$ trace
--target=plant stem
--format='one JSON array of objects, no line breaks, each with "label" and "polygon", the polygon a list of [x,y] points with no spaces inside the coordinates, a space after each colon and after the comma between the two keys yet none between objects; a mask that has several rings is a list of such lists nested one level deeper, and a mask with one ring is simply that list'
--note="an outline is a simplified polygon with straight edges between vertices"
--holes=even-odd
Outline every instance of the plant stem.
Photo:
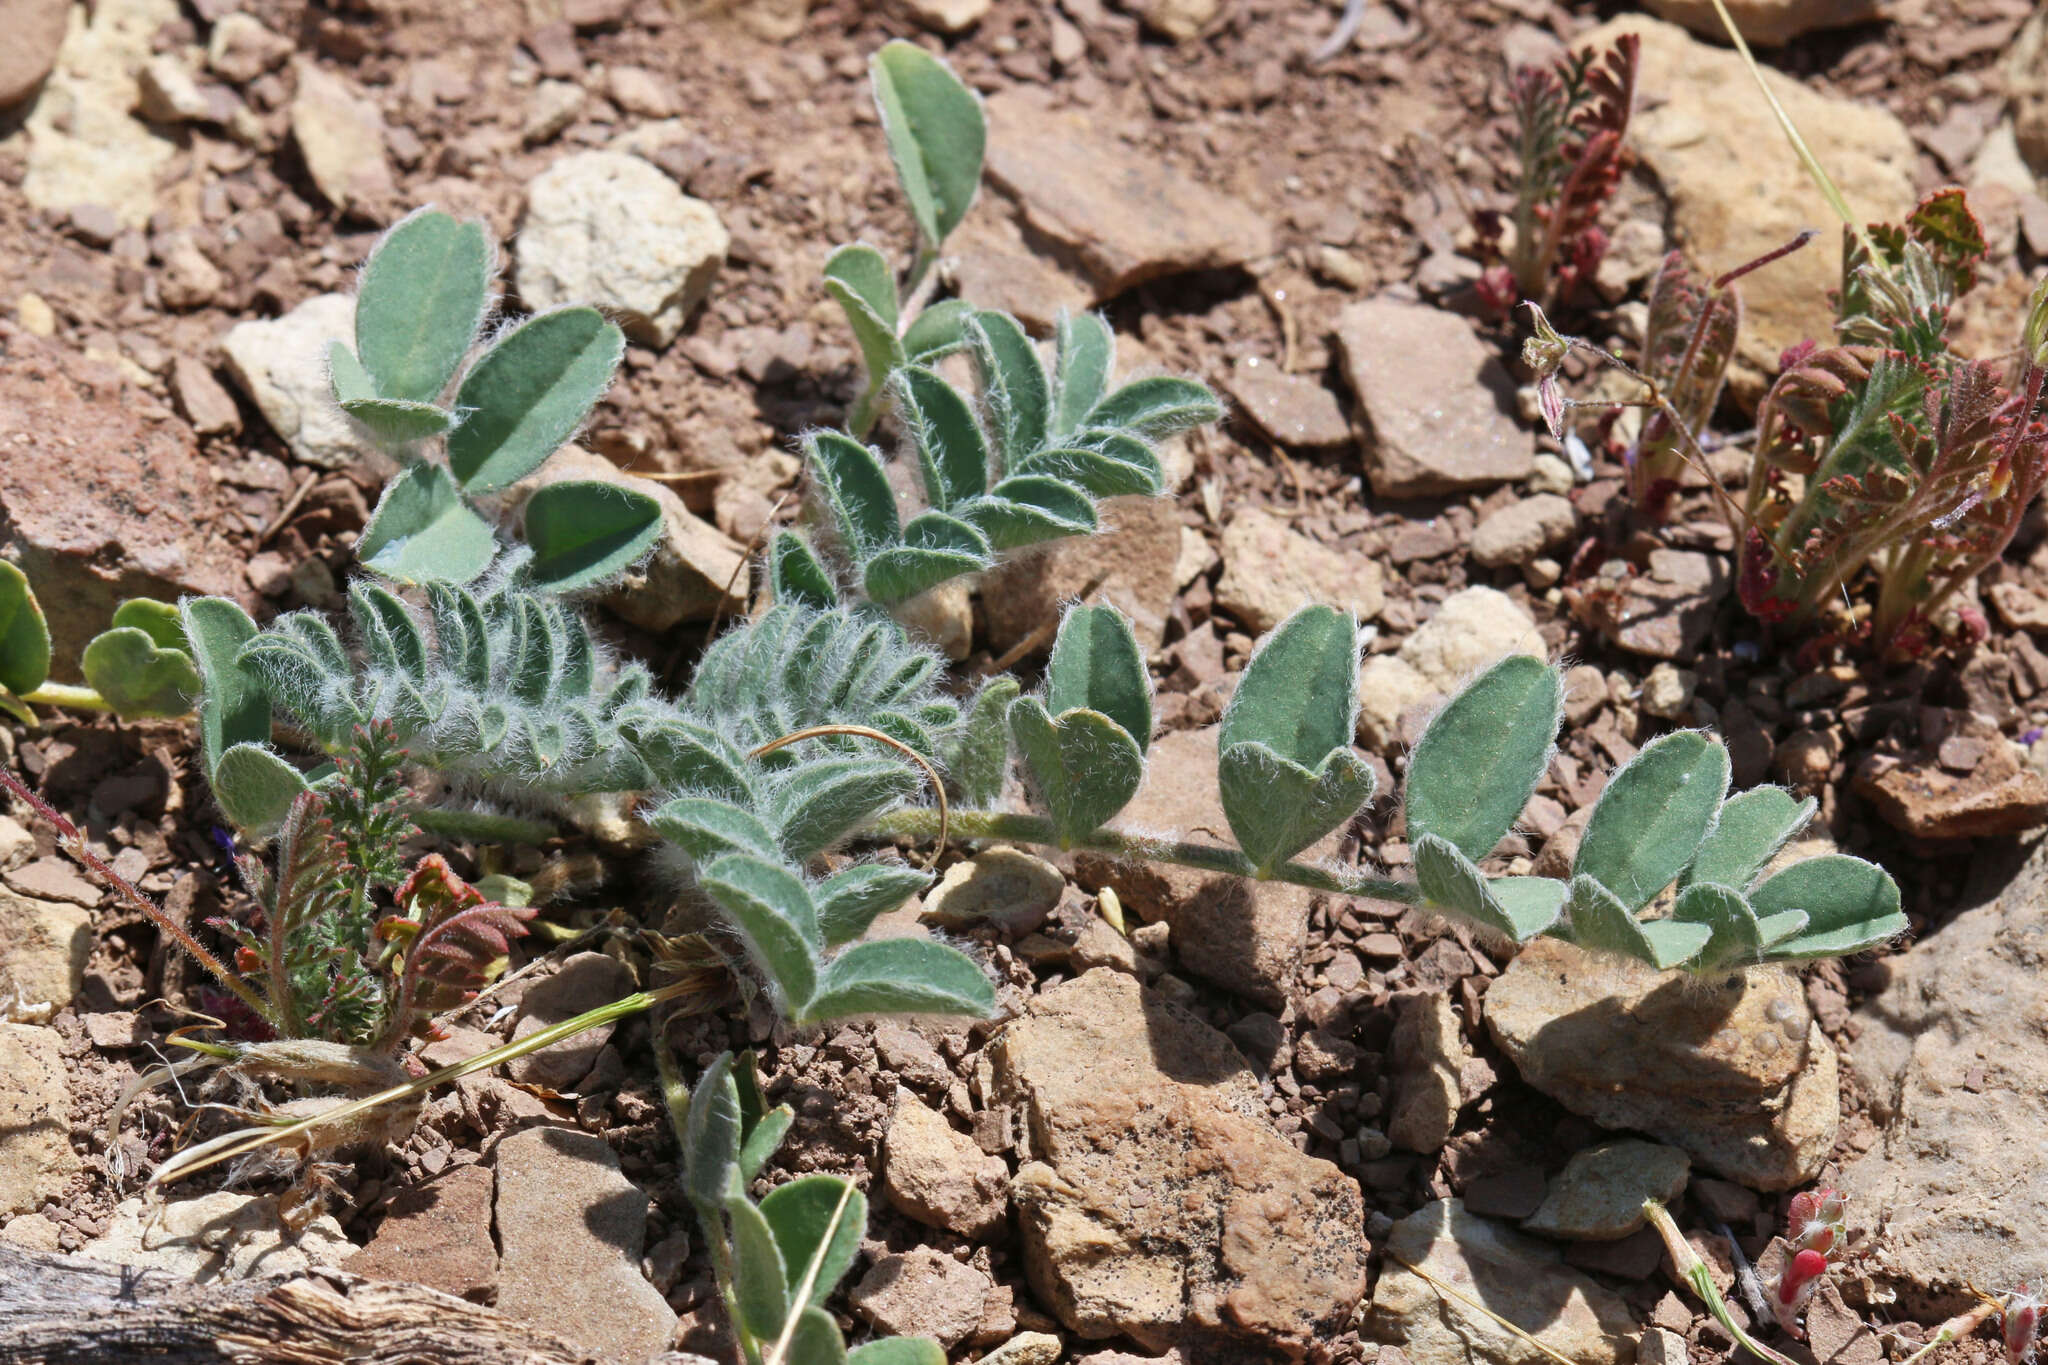
[{"label": "plant stem", "polygon": [[[997,812],[953,811],[950,816],[951,833],[964,841],[1002,840],[1106,853],[1121,858],[1170,863],[1200,871],[1224,873],[1257,880],[1276,880],[1334,893],[1410,905],[1422,904],[1423,895],[1415,884],[1388,879],[1351,876],[1295,862],[1279,864],[1264,875],[1237,849],[1128,834],[1104,828],[1072,841],[1062,842],[1051,820],[1038,816]],[[935,838],[939,827],[936,811],[912,808],[889,812],[871,823],[868,831],[881,837],[920,840]]]},{"label": "plant stem", "polygon": [[484,812],[455,810],[425,806],[414,806],[405,813],[424,832],[483,843],[528,844],[544,843],[559,836],[562,831],[552,823]]},{"label": "plant stem", "polygon": [[100,693],[89,687],[48,682],[32,691],[21,695],[20,700],[28,704],[60,707],[65,709],[110,712],[113,708]]},{"label": "plant stem", "polygon": [[1641,1210],[1660,1235],[1675,1266],[1716,1320],[1735,1342],[1771,1365],[1795,1365],[1789,1358],[1754,1340],[1735,1319],[1718,1290],[1707,1265],[1684,1238],[1664,1206],[1657,1199],[1645,1199]]}]

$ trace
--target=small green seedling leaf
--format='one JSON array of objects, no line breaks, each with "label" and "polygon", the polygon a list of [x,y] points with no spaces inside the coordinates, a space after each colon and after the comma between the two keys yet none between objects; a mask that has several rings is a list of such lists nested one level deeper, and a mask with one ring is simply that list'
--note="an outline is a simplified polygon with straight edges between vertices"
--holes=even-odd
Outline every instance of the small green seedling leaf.
[{"label": "small green seedling leaf", "polygon": [[928,246],[935,250],[962,221],[978,190],[987,135],[980,100],[938,59],[910,42],[898,40],[886,44],[870,61],[870,74],[890,153],[915,222]]},{"label": "small green seedling leaf", "polygon": [[684,1159],[683,1181],[686,1192],[698,1205],[716,1209],[739,1190],[736,1168],[740,1153],[742,1108],[732,1072],[733,1057],[731,1053],[721,1053],[704,1072],[692,1093],[683,1135]]},{"label": "small green seedling leaf", "polygon": [[815,1261],[816,1269],[805,1305],[822,1305],[857,1258],[867,1224],[866,1198],[843,1176],[813,1173],[780,1185],[761,1199],[759,1207],[771,1230],[788,1274],[787,1285],[792,1302]]},{"label": "small green seedling leaf", "polygon": [[846,948],[824,969],[817,993],[799,1020],[813,1022],[874,1013],[917,1013],[986,1018],[994,1009],[994,990],[980,967],[956,950],[927,940],[900,938],[858,943]]},{"label": "small green seedling leaf", "polygon": [[785,1105],[765,1113],[748,1131],[739,1155],[738,1170],[742,1183],[751,1182],[778,1148],[793,1122],[794,1112]]},{"label": "small green seedling leaf", "polygon": [[1603,885],[1589,876],[1577,875],[1571,882],[1567,911],[1573,940],[1588,950],[1628,956],[1662,970],[1683,965],[1698,956],[1713,935],[1709,925],[1671,919],[1640,922],[1627,906]]},{"label": "small green seedling leaf", "polygon": [[849,426],[863,433],[871,423],[875,403],[892,375],[907,362],[905,347],[897,332],[897,296],[893,274],[879,250],[859,244],[841,247],[826,261],[824,286],[828,294],[839,304],[853,332],[867,372],[866,382]]},{"label": "small green seedling leaf", "polygon": [[1106,392],[1113,368],[1115,349],[1114,333],[1098,314],[1071,315],[1062,313],[1056,323],[1056,361],[1055,392],[1048,434],[1059,440],[1079,430]]},{"label": "small green seedling leaf", "polygon": [[1294,613],[1262,641],[1246,670],[1219,727],[1219,786],[1225,813],[1240,846],[1262,874],[1348,821],[1374,794],[1372,770],[1349,748],[1357,704],[1358,646],[1352,617],[1331,607],[1311,606]]},{"label": "small green seedling leaf", "polygon": [[929,873],[902,864],[871,862],[858,864],[823,880],[813,891],[821,932],[828,947],[836,947],[859,938],[878,915],[887,913],[927,887],[932,880]]},{"label": "small green seedling leaf", "polygon": [[355,336],[362,363],[378,397],[427,406],[440,396],[475,338],[488,306],[493,252],[482,222],[459,222],[448,214],[427,209],[415,212],[390,229],[366,262],[356,305]]},{"label": "small green seedling leaf", "polygon": [[1144,753],[1125,727],[1104,714],[1089,710],[1069,710],[1055,719],[1035,697],[1022,697],[1012,704],[1009,714],[1010,729],[1038,794],[1053,822],[1062,848],[1068,848],[1117,814],[1136,794],[1144,778]]},{"label": "small green seedling leaf", "polygon": [[1099,526],[1093,499],[1071,484],[1054,478],[1026,475],[1003,479],[989,494],[956,507],[957,513],[980,529],[996,550],[1013,549],[1067,536],[1092,534]]},{"label": "small green seedling leaf", "polygon": [[663,529],[662,505],[647,494],[606,481],[574,480],[550,483],[537,490],[525,505],[523,517],[525,536],[534,553],[524,572],[536,586],[553,593],[567,593],[601,585],[622,575],[653,548]]},{"label": "small green seedling leaf", "polygon": [[904,425],[917,452],[927,498],[933,508],[944,512],[982,494],[987,488],[989,461],[987,444],[966,397],[936,373],[921,366],[906,366],[895,377],[897,400]]},{"label": "small green seedling leaf", "polygon": [[1043,446],[1050,417],[1051,395],[1050,384],[1035,344],[1015,318],[998,310],[977,311],[969,325],[969,338],[1005,472],[1014,472],[1013,464]]},{"label": "small green seedling leaf", "polygon": [[1088,414],[1083,425],[1136,432],[1155,441],[1189,428],[1222,420],[1224,407],[1206,386],[1191,380],[1168,376],[1158,376],[1129,382],[1105,397]]},{"label": "small green seedling leaf", "polygon": [[1800,801],[1778,787],[1759,787],[1732,797],[1723,804],[1714,827],[1693,858],[1682,879],[1682,884],[1711,883],[1740,890],[1746,887],[1780,849],[1805,827],[1818,805],[1811,797]]},{"label": "small green seedling leaf", "polygon": [[467,583],[481,575],[498,553],[492,526],[465,504],[452,475],[441,465],[419,462],[388,483],[357,546],[358,559],[373,573],[404,583]]},{"label": "small green seedling leaf", "polygon": [[213,769],[212,784],[215,796],[228,820],[252,837],[265,837],[282,823],[296,797],[310,788],[301,773],[264,745],[244,742],[229,746]]},{"label": "small green seedling leaf", "polygon": [[1461,917],[1494,935],[1519,944],[1551,928],[1559,919],[1564,897],[1564,884],[1545,878],[1505,878],[1488,880],[1456,846],[1436,835],[1424,835],[1413,843],[1418,883],[1432,907]]},{"label": "small green seedling leaf", "polygon": [[1848,855],[1834,854],[1796,862],[1763,881],[1749,897],[1760,919],[1795,910],[1807,914],[1806,927],[1772,946],[1767,956],[1774,961],[1804,960],[1840,956],[1875,948],[1905,932],[1909,926],[1895,881],[1879,866]]},{"label": "small green seedling leaf", "polygon": [[343,402],[341,406],[346,414],[362,424],[383,447],[393,449],[443,435],[454,426],[454,416],[447,411],[434,405],[373,398]]},{"label": "small green seedling leaf", "polygon": [[931,305],[918,314],[902,332],[902,342],[908,363],[925,365],[965,349],[967,343],[966,326],[974,311],[972,305],[962,299],[947,299]]},{"label": "small green seedling leaf", "polygon": [[1113,606],[1081,606],[1070,609],[1062,620],[1048,666],[1044,701],[1047,711],[1056,716],[1078,709],[1100,712],[1119,724],[1144,753],[1149,745],[1152,723],[1151,683],[1144,659],[1129,620]]},{"label": "small green seedling leaf", "polygon": [[446,446],[450,468],[463,490],[472,495],[501,490],[527,476],[571,437],[612,380],[624,348],[623,333],[593,308],[575,306],[535,315],[500,338],[471,366],[460,387],[456,404],[469,415],[450,435]]},{"label": "small green seedling leaf", "polygon": [[725,1202],[734,1260],[734,1296],[741,1324],[753,1335],[771,1340],[778,1337],[791,1310],[788,1267],[764,1212],[741,1193],[734,1193]]},{"label": "small green seedling leaf", "polygon": [[50,638],[43,612],[20,567],[0,559],[0,688],[17,695],[33,692],[47,680],[51,658]]},{"label": "small green seedling leaf", "polygon": [[797,603],[828,610],[838,604],[838,593],[829,572],[806,537],[795,531],[784,530],[776,532],[768,555],[771,593],[775,601]]},{"label": "small green seedling leaf", "polygon": [[1526,807],[1545,768],[1561,717],[1562,689],[1559,673],[1534,657],[1519,654],[1502,659],[1461,692],[1429,722],[1415,748],[1407,777],[1407,822],[1412,834],[1434,834],[1457,846],[1467,858],[1476,860],[1490,853]]},{"label": "small green seedling leaf", "polygon": [[842,434],[828,431],[807,436],[802,445],[816,485],[827,503],[848,553],[861,562],[898,541],[901,532],[896,500],[879,456],[869,447]]},{"label": "small green seedling leaf", "polygon": [[782,1365],[846,1365],[850,1358],[835,1319],[821,1307],[807,1307],[802,1310],[789,1337],[789,1348],[782,1360]]},{"label": "small green seedling leaf", "polygon": [[1729,758],[1722,744],[1697,731],[1678,731],[1655,740],[1612,775],[1594,809],[1574,861],[1574,875],[1594,878],[1632,912],[1647,904],[1688,866],[1712,829],[1729,783]]},{"label": "small green seedling leaf", "polygon": [[81,656],[81,670],[86,681],[122,719],[186,715],[204,687],[189,655],[181,649],[165,649],[144,629],[123,626],[102,633],[89,642]]},{"label": "small green seedling leaf", "polygon": [[218,768],[227,751],[238,746],[267,744],[271,731],[271,708],[262,678],[239,658],[243,649],[257,634],[256,624],[237,603],[222,597],[204,597],[185,600],[180,609],[182,628],[201,682],[203,698],[199,706],[200,731],[206,774],[218,789]]}]

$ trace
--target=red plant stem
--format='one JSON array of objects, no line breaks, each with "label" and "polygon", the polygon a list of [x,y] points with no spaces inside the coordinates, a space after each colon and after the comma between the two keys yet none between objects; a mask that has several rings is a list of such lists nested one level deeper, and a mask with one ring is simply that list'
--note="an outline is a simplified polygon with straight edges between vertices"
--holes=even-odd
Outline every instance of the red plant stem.
[{"label": "red plant stem", "polygon": [[150,919],[234,995],[273,1027],[279,1023],[275,1010],[219,960],[167,912],[94,853],[78,827],[4,768],[0,768],[0,785],[29,806],[57,832],[72,857]]},{"label": "red plant stem", "polygon": [[1784,244],[1728,271],[1713,281],[1713,289],[1717,292],[1739,279],[1808,245],[1818,234],[1817,229],[1806,229]]}]

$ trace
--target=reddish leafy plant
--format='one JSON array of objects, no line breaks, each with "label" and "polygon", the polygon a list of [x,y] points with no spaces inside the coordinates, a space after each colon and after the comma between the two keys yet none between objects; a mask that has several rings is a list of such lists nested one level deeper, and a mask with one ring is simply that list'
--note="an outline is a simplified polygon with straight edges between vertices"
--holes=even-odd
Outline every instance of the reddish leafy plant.
[{"label": "reddish leafy plant", "polygon": [[1504,316],[1522,298],[1547,303],[1566,297],[1596,269],[1609,241],[1597,220],[1627,164],[1623,141],[1632,111],[1640,43],[1636,35],[1623,35],[1604,53],[1590,49],[1565,55],[1552,68],[1522,67],[1512,74],[1509,96],[1513,146],[1518,165],[1512,218],[1490,209],[1474,215],[1483,258],[1490,262],[1478,285],[1482,299]]},{"label": "reddish leafy plant", "polygon": [[1792,1250],[1776,1278],[1767,1288],[1770,1306],[1779,1325],[1794,1338],[1803,1340],[1805,1335],[1798,1319],[1840,1250],[1844,1236],[1845,1199],[1837,1190],[1805,1191],[1793,1198],[1788,1215],[1788,1240]]}]

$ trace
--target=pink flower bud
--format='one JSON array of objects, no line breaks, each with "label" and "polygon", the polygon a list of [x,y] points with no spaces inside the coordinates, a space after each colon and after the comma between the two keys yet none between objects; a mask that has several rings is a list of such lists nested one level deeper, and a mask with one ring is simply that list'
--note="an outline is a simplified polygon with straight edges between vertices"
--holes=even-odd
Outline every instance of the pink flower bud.
[{"label": "pink flower bud", "polygon": [[1798,1315],[1812,1297],[1829,1265],[1826,1258],[1820,1251],[1805,1249],[1797,1252],[1786,1265],[1771,1292],[1771,1306],[1779,1325],[1794,1338],[1804,1340],[1804,1333],[1798,1322]]},{"label": "pink flower bud", "polygon": [[2044,1300],[2040,1293],[2031,1293],[2023,1283],[2015,1292],[2007,1297],[2002,1310],[2003,1337],[2009,1365],[2026,1365],[2033,1359],[2041,1328],[2041,1312]]},{"label": "pink flower bud", "polygon": [[1824,1258],[1831,1254],[1838,1240],[1846,1212],[1845,1198],[1833,1188],[1800,1193],[1791,1200],[1788,1218],[1788,1239],[1798,1250],[1819,1252]]}]

